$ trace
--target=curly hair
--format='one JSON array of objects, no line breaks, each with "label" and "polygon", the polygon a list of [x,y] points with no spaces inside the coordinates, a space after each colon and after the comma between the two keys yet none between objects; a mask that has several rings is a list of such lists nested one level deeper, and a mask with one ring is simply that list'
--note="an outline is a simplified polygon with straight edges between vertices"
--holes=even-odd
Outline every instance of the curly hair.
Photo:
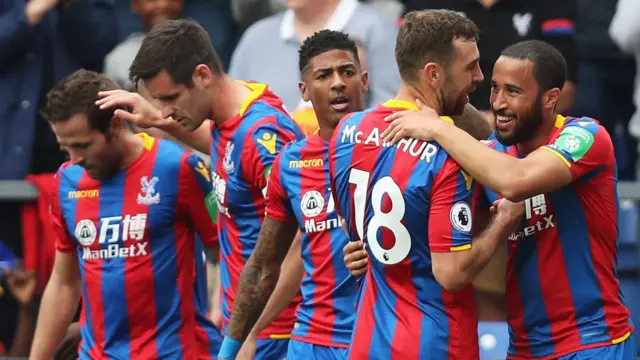
[{"label": "curly hair", "polygon": [[314,57],[329,51],[336,50],[343,50],[351,53],[358,64],[359,65],[360,60],[358,56],[357,43],[346,34],[342,32],[329,30],[321,30],[306,39],[302,44],[298,52],[299,54],[299,69],[302,73],[308,65],[309,61]]},{"label": "curly hair", "polygon": [[47,93],[44,105],[40,112],[44,119],[52,123],[68,121],[73,115],[82,114],[87,117],[90,127],[104,133],[106,133],[111,123],[115,108],[101,109],[94,103],[98,98],[98,92],[119,89],[119,86],[112,80],[105,75],[92,71],[81,69],[71,74],[56,85]]}]

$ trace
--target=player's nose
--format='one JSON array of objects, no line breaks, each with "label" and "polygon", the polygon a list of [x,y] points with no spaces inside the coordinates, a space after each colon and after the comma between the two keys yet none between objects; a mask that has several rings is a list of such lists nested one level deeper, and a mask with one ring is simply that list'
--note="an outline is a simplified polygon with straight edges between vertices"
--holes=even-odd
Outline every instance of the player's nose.
[{"label": "player's nose", "polygon": [[71,163],[75,165],[79,165],[83,163],[84,161],[84,154],[76,150],[70,150],[69,153],[69,159]]},{"label": "player's nose", "polygon": [[345,83],[342,77],[339,73],[335,72],[332,78],[331,89],[334,90],[340,90],[345,88]]}]

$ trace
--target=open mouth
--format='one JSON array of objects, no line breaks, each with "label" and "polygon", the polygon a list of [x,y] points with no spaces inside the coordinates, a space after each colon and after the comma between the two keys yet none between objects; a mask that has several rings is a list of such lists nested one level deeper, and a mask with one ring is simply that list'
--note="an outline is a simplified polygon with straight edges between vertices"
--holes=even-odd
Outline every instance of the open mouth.
[{"label": "open mouth", "polygon": [[505,129],[513,123],[517,118],[516,116],[496,115],[496,124],[499,129]]},{"label": "open mouth", "polygon": [[349,101],[347,97],[345,96],[337,96],[330,101],[330,105],[333,110],[336,111],[344,111],[348,107]]}]

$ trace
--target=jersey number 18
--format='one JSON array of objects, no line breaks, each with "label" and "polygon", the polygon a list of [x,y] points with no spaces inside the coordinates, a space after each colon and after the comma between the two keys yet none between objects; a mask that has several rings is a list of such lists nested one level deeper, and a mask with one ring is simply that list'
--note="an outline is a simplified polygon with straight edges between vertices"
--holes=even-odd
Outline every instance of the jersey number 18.
[{"label": "jersey number 18", "polygon": [[[370,173],[357,169],[351,169],[349,178],[349,182],[355,185],[354,200],[356,230],[360,239],[367,241],[372,253],[377,260],[384,264],[389,265],[397,264],[407,257],[411,248],[411,238],[407,229],[402,223],[405,213],[405,202],[400,188],[390,176],[383,177],[372,184],[371,197],[371,203],[373,214],[367,226],[366,239],[363,235],[366,204]],[[382,227],[386,228],[394,234],[395,244],[389,249],[383,249],[378,238],[378,230]],[[384,194],[389,197],[391,204],[389,212],[382,212],[382,202]]]}]

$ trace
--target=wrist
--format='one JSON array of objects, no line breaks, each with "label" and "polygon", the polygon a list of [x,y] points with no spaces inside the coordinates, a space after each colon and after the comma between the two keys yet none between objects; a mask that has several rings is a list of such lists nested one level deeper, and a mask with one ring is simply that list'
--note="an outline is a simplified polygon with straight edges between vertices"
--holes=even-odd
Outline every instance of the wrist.
[{"label": "wrist", "polygon": [[225,336],[222,342],[218,356],[218,358],[229,360],[235,360],[236,357],[241,347],[242,342],[234,339],[228,336]]}]

